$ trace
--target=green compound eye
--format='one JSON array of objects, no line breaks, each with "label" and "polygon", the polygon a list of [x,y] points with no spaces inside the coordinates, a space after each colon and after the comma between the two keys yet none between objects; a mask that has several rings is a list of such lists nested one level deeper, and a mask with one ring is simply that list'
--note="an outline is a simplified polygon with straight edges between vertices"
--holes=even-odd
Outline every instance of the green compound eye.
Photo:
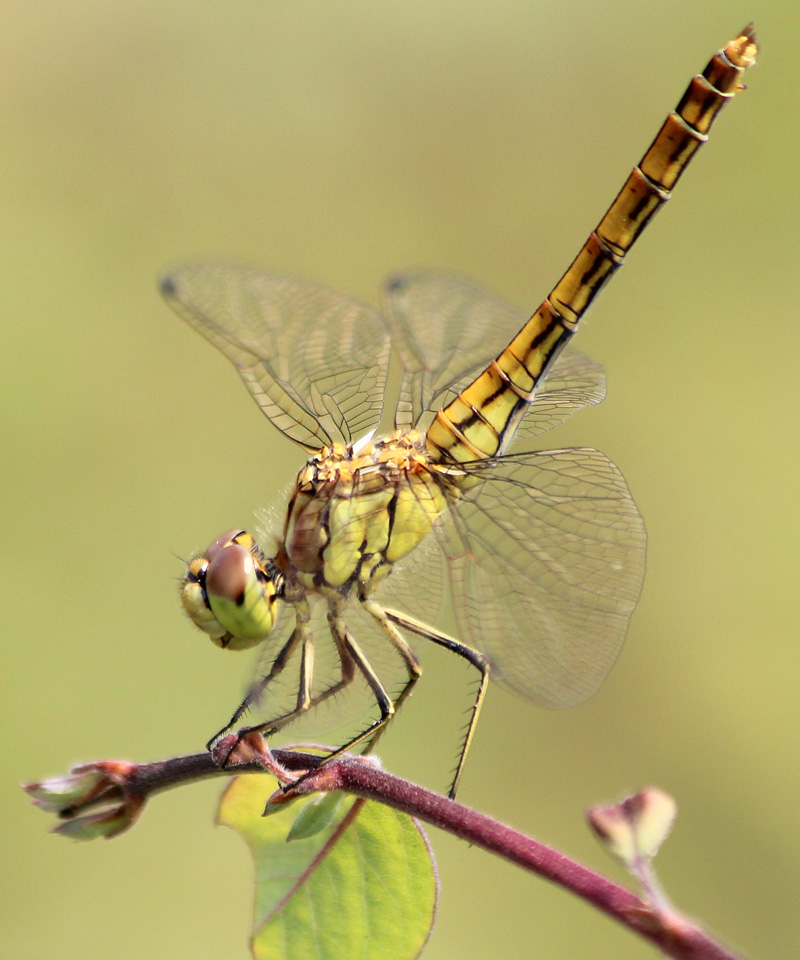
[{"label": "green compound eye", "polygon": [[210,562],[206,574],[206,593],[209,605],[216,619],[231,634],[230,649],[242,649],[255,645],[267,637],[271,631],[274,623],[275,589],[265,572],[260,571],[252,554],[245,547],[234,543],[222,549]]},{"label": "green compound eye", "polygon": [[243,531],[230,531],[218,538],[210,545],[204,556],[194,558],[189,565],[181,585],[181,597],[184,607],[194,623],[210,637],[220,648],[235,650],[247,649],[263,641],[272,631],[276,617],[276,587],[261,563],[260,552],[251,537]]}]

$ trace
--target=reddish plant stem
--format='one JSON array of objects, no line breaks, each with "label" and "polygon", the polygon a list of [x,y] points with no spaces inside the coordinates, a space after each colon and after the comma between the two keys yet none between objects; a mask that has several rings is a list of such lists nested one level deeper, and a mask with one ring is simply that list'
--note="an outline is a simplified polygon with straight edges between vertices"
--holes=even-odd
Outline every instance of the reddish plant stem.
[{"label": "reddish plant stem", "polygon": [[[374,763],[361,758],[344,757],[321,767],[297,785],[279,790],[268,800],[271,810],[299,795],[339,789],[358,797],[383,803],[497,855],[572,892],[655,945],[675,960],[738,960],[737,956],[707,937],[702,931],[679,915],[659,913],[654,907],[629,891],[543,844],[487,816],[384,771]],[[256,762],[239,764],[232,768],[222,769],[207,752],[139,765],[131,765],[123,786],[117,786],[118,796],[135,796],[143,801],[152,794],[189,782],[247,772],[264,772],[264,766]],[[319,756],[292,750],[275,750],[270,755],[290,772],[305,772],[319,763]],[[110,800],[107,794],[75,808],[61,810],[63,819],[76,816],[92,806]]]},{"label": "reddish plant stem", "polygon": [[659,916],[651,906],[629,891],[543,844],[487,816],[356,759],[347,758],[323,768],[313,779],[313,788],[323,790],[340,789],[357,796],[386,804],[506,859],[569,890],[655,944],[668,956],[680,960],[737,960],[736,955],[712,940],[690,922],[676,915]]}]

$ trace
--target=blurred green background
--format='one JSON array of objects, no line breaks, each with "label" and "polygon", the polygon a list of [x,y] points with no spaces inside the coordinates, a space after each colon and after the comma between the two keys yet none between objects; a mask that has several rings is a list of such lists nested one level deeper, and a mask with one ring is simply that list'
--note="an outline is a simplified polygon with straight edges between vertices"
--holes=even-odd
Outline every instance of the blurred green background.
[{"label": "blurred green background", "polygon": [[[4,6],[0,39],[0,241],[3,267],[2,376],[3,643],[0,647],[4,746],[0,950],[6,958],[246,958],[252,870],[242,843],[211,824],[218,783],[182,789],[155,801],[136,830],[115,842],[78,845],[48,835],[49,819],[28,806],[17,784],[96,758],[148,759],[198,749],[231,711],[246,671],[246,657],[225,656],[189,628],[175,600],[179,560],[229,526],[250,525],[253,508],[281,498],[303,456],[264,421],[227,363],[160,303],[154,280],[165,267],[196,256],[226,256],[313,278],[374,302],[385,274],[415,264],[456,269],[532,310],[559,277],[696,71],[752,17],[763,44],[761,61],[693,167],[580,333],[580,348],[605,362],[609,401],[577,418],[544,445],[596,445],[622,466],[649,528],[649,574],[623,657],[600,694],[579,710],[551,714],[492,690],[459,797],[619,878],[582,823],[583,809],[653,783],[674,794],[681,808],[674,834],[659,858],[662,881],[677,904],[752,957],[796,957],[800,941],[800,790],[798,414],[798,53],[800,17],[796,3],[756,0],[715,3],[554,2],[157,0],[33,0]],[[444,891],[428,958],[640,958],[654,951],[565,893],[447,837],[435,835]],[[380,749],[387,768],[443,790],[455,750],[454,711],[463,709],[468,674],[445,655],[425,649],[426,679]]]}]

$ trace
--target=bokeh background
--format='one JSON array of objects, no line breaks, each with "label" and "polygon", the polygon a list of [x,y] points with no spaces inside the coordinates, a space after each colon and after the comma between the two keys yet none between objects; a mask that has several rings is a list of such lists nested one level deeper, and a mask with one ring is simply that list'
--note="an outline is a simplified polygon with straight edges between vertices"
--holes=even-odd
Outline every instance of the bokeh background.
[{"label": "bokeh background", "polygon": [[[179,560],[229,526],[250,524],[253,509],[282,497],[302,455],[265,422],[226,362],[167,310],[155,290],[162,269],[194,256],[220,255],[314,278],[373,302],[385,274],[415,264],[449,268],[474,276],[524,307],[535,308],[582,243],[696,70],[748,20],[755,18],[764,51],[746,92],[725,112],[706,149],[592,314],[579,346],[607,364],[608,402],[576,418],[547,443],[598,446],[622,467],[649,526],[649,575],[623,656],[602,692],[579,710],[551,714],[492,690],[459,797],[621,879],[581,821],[584,808],[653,783],[676,795],[680,819],[659,860],[661,879],[677,904],[752,957],[792,957],[800,947],[800,781],[799,522],[798,110],[799,7],[787,1],[560,2],[155,0],[30,0],[3,5],[0,51],[2,506],[2,721],[0,951],[6,958],[245,958],[252,898],[249,856],[234,835],[211,825],[218,783],[182,789],[155,801],[134,831],[112,843],[75,844],[49,835],[50,821],[27,804],[17,784],[96,758],[152,759],[199,748],[230,712],[246,672],[246,657],[225,656],[190,630],[175,601]],[[652,950],[565,893],[445,836],[432,836],[444,882],[440,913],[427,958],[639,958]],[[445,788],[469,676],[445,654],[423,650],[427,678],[380,748],[388,769]]]}]

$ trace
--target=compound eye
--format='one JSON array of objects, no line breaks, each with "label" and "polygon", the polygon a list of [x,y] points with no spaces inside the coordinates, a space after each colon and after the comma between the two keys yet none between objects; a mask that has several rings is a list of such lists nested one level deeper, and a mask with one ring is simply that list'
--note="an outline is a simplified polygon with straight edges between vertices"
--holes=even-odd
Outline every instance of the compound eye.
[{"label": "compound eye", "polygon": [[264,640],[272,630],[276,616],[276,586],[263,566],[261,553],[252,538],[243,530],[231,530],[217,538],[209,547],[204,556],[194,558],[189,565],[181,584],[181,600],[191,620],[220,647],[235,650],[248,648]]},{"label": "compound eye", "polygon": [[250,552],[240,545],[230,542],[226,545],[218,548],[213,553],[210,549],[207,555],[209,561],[205,576],[205,584],[208,597],[227,602],[232,602],[239,606],[243,603],[248,583],[255,574],[255,562]]},{"label": "compound eye", "polygon": [[242,529],[234,529],[226,532],[215,539],[209,546],[204,555],[206,560],[210,562],[219,552],[232,543],[237,541],[237,538],[244,537],[252,540]]},{"label": "compound eye", "polygon": [[259,643],[268,636],[274,626],[276,597],[274,584],[249,550],[240,544],[228,542],[211,557],[205,575],[205,592],[208,605],[216,620],[230,636],[227,649],[244,649]]}]

